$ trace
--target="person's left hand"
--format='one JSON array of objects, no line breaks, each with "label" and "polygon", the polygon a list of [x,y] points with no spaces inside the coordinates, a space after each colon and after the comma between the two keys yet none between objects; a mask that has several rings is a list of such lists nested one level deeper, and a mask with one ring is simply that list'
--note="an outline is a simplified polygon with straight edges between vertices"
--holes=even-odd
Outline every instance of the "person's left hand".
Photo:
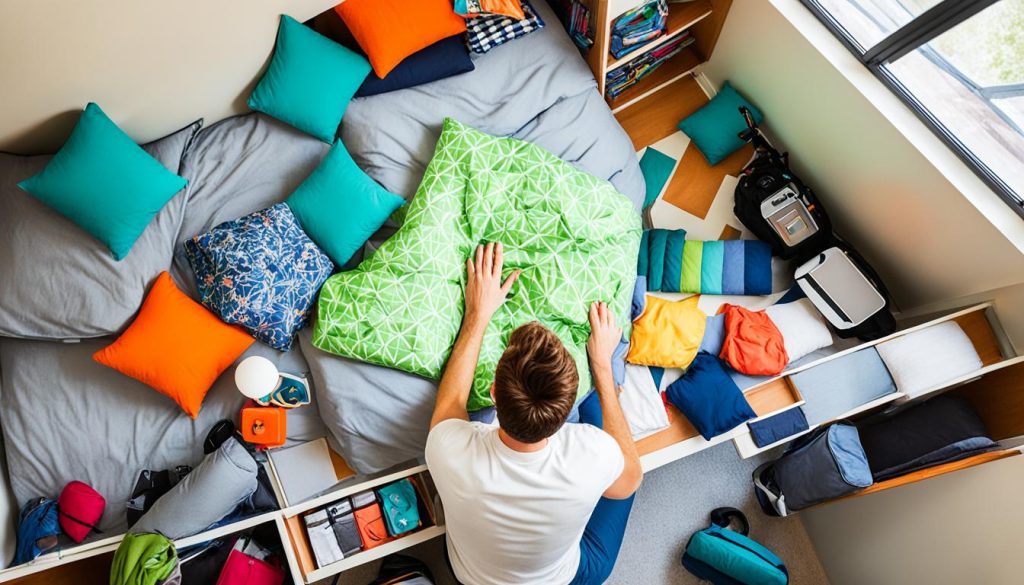
[{"label": "person's left hand", "polygon": [[465,322],[486,327],[494,314],[505,300],[512,286],[522,271],[516,270],[502,283],[501,278],[503,263],[503,251],[501,243],[490,243],[476,247],[475,258],[467,259],[467,282],[465,294]]}]

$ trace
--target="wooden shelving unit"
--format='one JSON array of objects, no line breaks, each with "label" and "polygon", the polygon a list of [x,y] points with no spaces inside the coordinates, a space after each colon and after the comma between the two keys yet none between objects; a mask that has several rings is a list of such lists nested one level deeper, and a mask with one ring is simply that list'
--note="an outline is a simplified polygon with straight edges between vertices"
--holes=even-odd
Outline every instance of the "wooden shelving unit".
[{"label": "wooden shelving unit", "polygon": [[[594,44],[584,51],[584,56],[597,81],[599,90],[616,113],[636,105],[645,98],[674,82],[693,74],[698,67],[710,57],[732,0],[693,0],[689,2],[669,2],[666,31],[663,35],[632,52],[619,58],[613,57],[610,52],[612,23],[626,11],[644,4],[644,0],[584,0],[583,3],[589,11]],[[614,98],[606,95],[607,73],[629,65],[650,51],[671,42],[687,32],[694,36],[694,42],[679,53],[669,58]]]},{"label": "wooden shelving unit", "polygon": [[[758,417],[765,417],[805,404],[805,399],[791,381],[792,375],[944,321],[955,321],[971,340],[982,361],[982,368],[954,380],[950,380],[919,396],[921,398],[951,390],[967,398],[974,404],[994,441],[1024,435],[1024,356],[1018,356],[1000,340],[1000,327],[990,303],[983,303],[952,312],[877,340],[856,345],[791,370],[761,383],[745,391],[745,397]],[[743,424],[710,440],[705,440],[683,414],[671,407],[672,418],[670,427],[636,442],[644,472],[731,440],[740,458],[750,458],[793,440],[819,426],[764,447],[756,446],[747,425]],[[900,477],[854,494],[860,496],[1019,454],[1020,448],[997,451]],[[906,395],[898,391],[859,405],[839,415],[835,419],[855,419],[891,406],[907,399]]]},{"label": "wooden shelving unit", "polygon": [[607,100],[614,112],[619,112],[666,86],[692,73],[701,63],[700,58],[692,47],[685,47],[682,52],[666,62],[631,87],[615,97]]},{"label": "wooden shelving unit", "polygon": [[666,25],[666,33],[636,50],[618,59],[614,59],[609,53],[608,58],[610,62],[606,66],[608,71],[615,69],[626,64],[635,59],[647,51],[658,47],[679,36],[701,20],[713,14],[709,0],[695,0],[687,3],[677,3],[669,4],[669,12]]}]

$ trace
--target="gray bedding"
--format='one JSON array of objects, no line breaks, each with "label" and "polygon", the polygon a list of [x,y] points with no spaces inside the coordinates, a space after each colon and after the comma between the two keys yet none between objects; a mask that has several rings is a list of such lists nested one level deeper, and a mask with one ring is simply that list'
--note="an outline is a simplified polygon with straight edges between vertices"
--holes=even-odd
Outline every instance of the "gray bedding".
[{"label": "gray bedding", "polygon": [[341,124],[341,138],[361,168],[388,189],[409,199],[419,185],[446,116],[494,135],[511,136],[534,142],[590,173],[609,180],[639,207],[644,197],[644,185],[631,142],[597,93],[594,77],[545,1],[534,4],[548,27],[474,57],[475,71],[421,86],[372,97],[353,99]]},{"label": "gray bedding", "polygon": [[[107,497],[108,507],[100,528],[115,532],[125,527],[124,505],[139,471],[201,461],[201,440],[217,419],[236,416],[243,399],[234,388],[230,368],[209,393],[196,422],[183,415],[175,404],[155,391],[91,360],[91,354],[109,341],[108,337],[76,344],[2,339],[0,343],[0,416],[13,492],[20,503],[39,495],[54,496],[71,479],[87,481]],[[408,199],[415,192],[446,115],[498,135],[510,135],[537,143],[588,172],[608,179],[639,208],[645,190],[631,143],[597,93],[592,76],[545,3],[536,4],[549,27],[476,58],[476,71],[416,88],[353,101],[345,115],[340,135],[355,159],[377,182]],[[278,361],[281,371],[309,375],[318,404],[289,413],[289,437],[302,441],[327,434],[353,467],[362,472],[376,471],[421,455],[436,388],[435,383],[409,374],[339,358],[312,348],[307,331],[300,333],[300,345],[284,355],[256,342],[245,355],[257,353]],[[189,181],[187,205],[177,238],[171,272],[182,289],[195,296],[192,273],[182,253],[181,242],[216,225],[284,200],[321,160],[328,146],[259,113],[231,118],[203,129],[186,155],[180,171]],[[371,240],[368,251],[391,232],[387,227]]]},{"label": "gray bedding", "polygon": [[[120,331],[132,319],[153,279],[168,266],[172,253],[172,244],[182,222],[187,196],[180,192],[173,197],[154,218],[123,260],[115,260],[107,247],[68,219],[17,187],[17,183],[40,172],[52,159],[51,155],[25,156],[0,153],[0,309],[0,336],[46,339],[73,339],[105,336]],[[144,146],[145,150],[172,172],[178,173],[183,153],[202,123],[196,122],[181,130]]]}]

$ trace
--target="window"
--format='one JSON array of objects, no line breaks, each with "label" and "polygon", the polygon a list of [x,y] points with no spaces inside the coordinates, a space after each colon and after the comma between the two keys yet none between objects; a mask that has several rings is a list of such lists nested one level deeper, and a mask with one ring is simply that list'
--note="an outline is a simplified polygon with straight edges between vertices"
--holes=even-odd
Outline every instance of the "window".
[{"label": "window", "polygon": [[903,99],[987,184],[1024,217],[1024,0],[802,0],[879,79]]}]

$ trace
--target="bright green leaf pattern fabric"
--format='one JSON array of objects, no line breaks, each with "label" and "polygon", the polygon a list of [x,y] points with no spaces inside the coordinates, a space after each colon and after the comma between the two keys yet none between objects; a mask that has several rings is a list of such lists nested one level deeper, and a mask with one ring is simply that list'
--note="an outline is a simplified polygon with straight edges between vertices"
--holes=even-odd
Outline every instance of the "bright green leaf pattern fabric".
[{"label": "bright green leaf pattern fabric", "polygon": [[580,396],[591,387],[585,344],[589,334],[588,309],[593,300],[608,301],[623,328],[627,326],[641,231],[640,219],[630,202],[607,182],[580,171],[536,145],[510,138],[496,138],[448,118],[419,188],[409,205],[403,226],[357,269],[332,276],[322,288],[313,336],[314,346],[335,354],[439,379],[462,322],[465,261],[479,243],[503,242],[506,275],[519,268],[524,272],[486,331],[468,407],[472,411],[491,405],[489,391],[496,365],[514,328],[536,319],[558,335],[576,360],[580,375]]}]

